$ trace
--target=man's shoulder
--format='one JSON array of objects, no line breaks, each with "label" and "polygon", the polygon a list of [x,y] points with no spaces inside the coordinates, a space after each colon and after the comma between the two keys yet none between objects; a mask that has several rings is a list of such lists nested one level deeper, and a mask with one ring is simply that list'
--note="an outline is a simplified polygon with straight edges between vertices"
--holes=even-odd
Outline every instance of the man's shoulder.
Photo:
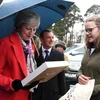
[{"label": "man's shoulder", "polygon": [[59,51],[54,48],[53,47],[53,51],[58,54],[65,55],[63,53]]},{"label": "man's shoulder", "polygon": [[53,54],[56,58],[62,60],[60,59],[64,59],[64,53],[63,53],[59,51],[54,48],[51,53],[52,53],[52,56]]}]

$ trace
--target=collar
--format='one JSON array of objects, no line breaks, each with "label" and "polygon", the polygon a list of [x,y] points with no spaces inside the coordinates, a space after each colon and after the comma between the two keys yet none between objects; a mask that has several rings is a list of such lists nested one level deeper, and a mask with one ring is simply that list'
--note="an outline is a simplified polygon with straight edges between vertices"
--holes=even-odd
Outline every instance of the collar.
[{"label": "collar", "polygon": [[42,46],[42,52],[45,52],[43,51],[48,50],[50,54],[52,48],[46,49]]}]

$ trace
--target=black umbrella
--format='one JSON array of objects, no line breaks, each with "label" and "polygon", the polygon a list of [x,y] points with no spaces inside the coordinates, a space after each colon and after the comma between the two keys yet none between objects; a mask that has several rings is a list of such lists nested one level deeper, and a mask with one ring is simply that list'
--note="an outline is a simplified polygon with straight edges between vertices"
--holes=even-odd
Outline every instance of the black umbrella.
[{"label": "black umbrella", "polygon": [[[71,2],[63,0],[48,0],[43,2],[30,7],[26,8],[27,9],[35,11],[36,13],[40,15],[41,21],[39,29],[36,31],[39,32],[45,29],[49,26],[56,22],[57,21],[63,18],[64,18],[65,15],[69,8],[73,3],[74,2]],[[16,13],[12,14],[6,17],[1,19],[0,22],[0,38],[1,38],[11,33],[14,28],[14,19],[16,15]]]}]

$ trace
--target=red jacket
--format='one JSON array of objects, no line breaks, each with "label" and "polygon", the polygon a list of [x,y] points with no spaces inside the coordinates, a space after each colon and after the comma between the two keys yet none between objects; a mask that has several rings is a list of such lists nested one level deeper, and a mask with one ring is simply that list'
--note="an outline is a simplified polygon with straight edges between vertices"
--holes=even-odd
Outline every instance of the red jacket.
[{"label": "red jacket", "polygon": [[4,38],[0,40],[0,100],[28,100],[29,91],[27,90],[19,90],[18,92],[14,92],[14,91],[12,87],[12,81],[15,79],[19,79],[21,80],[27,76],[26,63],[25,57],[22,45],[18,35],[17,32],[14,31],[12,34],[7,37]]}]

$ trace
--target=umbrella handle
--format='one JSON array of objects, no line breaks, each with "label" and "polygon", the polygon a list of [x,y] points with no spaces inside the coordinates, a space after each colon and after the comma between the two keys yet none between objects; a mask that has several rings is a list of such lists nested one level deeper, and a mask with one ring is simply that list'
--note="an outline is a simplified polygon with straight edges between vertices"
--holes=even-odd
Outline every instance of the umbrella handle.
[{"label": "umbrella handle", "polygon": [[39,57],[40,55],[40,54],[35,43],[33,38],[32,37],[32,41],[35,47],[36,51],[38,55]]}]

